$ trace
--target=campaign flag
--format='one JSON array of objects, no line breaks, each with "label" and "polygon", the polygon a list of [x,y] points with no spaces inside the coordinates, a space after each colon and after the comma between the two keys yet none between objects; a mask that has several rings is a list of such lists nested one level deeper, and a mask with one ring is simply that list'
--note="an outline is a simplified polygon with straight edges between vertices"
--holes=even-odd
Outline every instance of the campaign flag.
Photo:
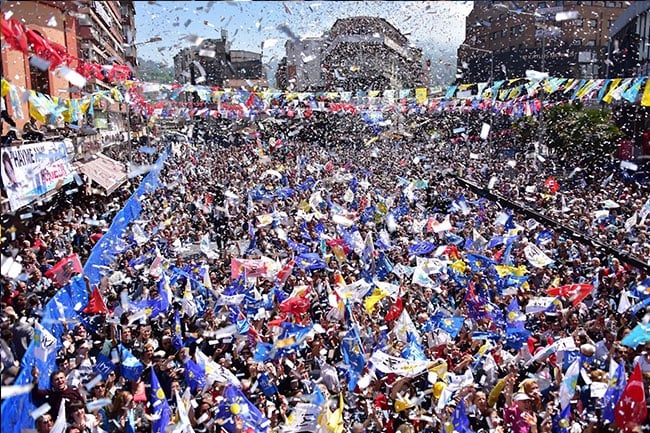
[{"label": "campaign flag", "polygon": [[78,274],[83,272],[83,268],[77,254],[72,254],[62,259],[44,273],[45,276],[51,280],[56,286],[60,288],[66,285],[70,280],[74,274]]},{"label": "campaign flag", "polygon": [[456,433],[475,433],[471,428],[468,416],[467,415],[465,405],[465,400],[461,398],[459,403],[456,406],[452,415],[451,421],[453,426],[453,431]]},{"label": "campaign flag", "polygon": [[34,357],[46,363],[54,360],[56,358],[51,356],[56,353],[58,341],[49,331],[38,322],[34,322],[34,326],[35,330],[34,335]]},{"label": "campaign flag", "polygon": [[401,356],[406,359],[409,359],[419,361],[424,361],[428,359],[424,352],[423,346],[418,340],[415,333],[407,331],[407,341],[406,345],[402,351]]},{"label": "campaign flag", "polygon": [[629,432],[635,427],[644,425],[647,421],[647,407],[643,377],[640,363],[637,363],[626,385],[616,406],[615,415],[615,424],[625,432]]},{"label": "campaign flag", "polygon": [[631,296],[641,299],[645,299],[650,297],[650,278],[646,278],[646,279],[635,285],[633,289],[630,293]]},{"label": "campaign flag", "polygon": [[569,433],[569,429],[571,413],[571,406],[569,405],[562,409],[552,417],[552,422],[551,433]]},{"label": "campaign flag", "polygon": [[590,284],[571,284],[558,287],[552,287],[547,289],[547,294],[553,296],[559,296],[571,301],[575,307],[593,291],[594,286]]},{"label": "campaign flag", "polygon": [[429,254],[431,252],[435,249],[435,244],[427,241],[417,241],[412,245],[408,247],[409,255],[415,255],[417,256]]},{"label": "campaign flag", "polygon": [[394,247],[391,244],[390,240],[390,236],[387,230],[383,228],[379,232],[377,241],[375,242],[375,246],[377,250],[384,251],[390,250]]},{"label": "campaign flag", "polygon": [[89,301],[85,308],[82,311],[83,313],[88,314],[108,314],[108,308],[104,302],[100,292],[97,286],[95,286]]},{"label": "campaign flag", "polygon": [[56,419],[49,433],[65,433],[68,425],[66,415],[66,405],[68,401],[67,399],[63,398],[61,401]]},{"label": "campaign flag", "polygon": [[97,356],[95,365],[93,367],[93,373],[96,375],[101,375],[103,380],[106,380],[110,373],[116,369],[116,365],[113,363],[109,357],[100,352]]},{"label": "campaign flag", "polygon": [[372,293],[364,299],[364,306],[366,311],[370,314],[372,314],[377,303],[379,302],[387,296],[388,296],[388,292],[384,289],[378,286],[374,288]]},{"label": "campaign flag", "polygon": [[623,361],[617,364],[614,360],[610,360],[609,377],[608,387],[603,398],[601,403],[603,420],[613,424],[615,417],[615,409],[626,386],[626,382],[625,365]]},{"label": "campaign flag", "polygon": [[303,253],[296,257],[296,263],[298,267],[307,271],[322,269],[324,269],[328,267],[327,263],[316,253]]},{"label": "campaign flag", "polygon": [[233,385],[228,384],[225,388],[222,394],[223,398],[217,407],[217,412],[214,416],[218,425],[223,429],[231,433],[235,433],[237,431],[235,417],[239,417],[243,423],[243,427],[244,431],[249,431],[253,433],[266,433],[269,427],[270,422],[256,406],[249,400],[241,389]]},{"label": "campaign flag", "polygon": [[356,326],[352,325],[343,338],[341,345],[341,350],[343,357],[344,363],[349,366],[348,389],[350,392],[354,391],[359,378],[365,366],[365,355],[362,343],[359,335]]},{"label": "campaign flag", "polygon": [[581,368],[580,359],[576,359],[569,367],[564,374],[560,385],[559,394],[560,403],[562,409],[566,408],[570,403],[574,396]]},{"label": "campaign flag", "polygon": [[393,265],[388,258],[384,252],[380,252],[376,268],[376,275],[378,279],[382,280],[386,279],[392,270],[393,269]]},{"label": "campaign flag", "polygon": [[121,375],[126,379],[134,381],[138,380],[144,370],[144,366],[128,349],[121,344],[118,344],[118,352],[121,353]]},{"label": "campaign flag", "polygon": [[650,324],[645,324],[640,322],[621,340],[621,344],[636,349],[640,345],[646,342],[650,341]]},{"label": "campaign flag", "polygon": [[264,276],[268,270],[266,261],[259,259],[250,259],[234,258],[231,259],[231,279],[235,280],[236,279],[245,272],[247,277],[252,278]]},{"label": "campaign flag", "polygon": [[165,433],[166,428],[170,423],[172,414],[166,397],[153,368],[151,370],[151,395],[153,400],[152,409],[154,419],[152,423],[152,433]]},{"label": "campaign flag", "polygon": [[546,180],[544,184],[544,185],[551,193],[555,194],[560,188],[560,186],[556,179],[552,176],[549,176]]},{"label": "campaign flag", "polygon": [[278,391],[277,387],[271,380],[271,379],[266,372],[264,372],[258,376],[258,383],[260,388],[266,397],[271,397],[275,395]]},{"label": "campaign flag", "polygon": [[512,348],[518,351],[528,339],[531,335],[530,331],[524,328],[510,327],[506,328],[506,333],[504,347],[508,348]]},{"label": "campaign flag", "polygon": [[531,265],[537,268],[542,268],[554,262],[554,260],[547,256],[540,248],[532,244],[528,244],[524,249],[524,254]]},{"label": "campaign flag", "polygon": [[526,320],[526,317],[521,311],[517,298],[513,297],[507,308],[506,313],[506,320],[509,327],[518,328],[523,328]]},{"label": "campaign flag", "polygon": [[470,267],[473,272],[477,272],[489,269],[490,267],[496,265],[495,261],[491,258],[478,254],[468,253],[466,258]]},{"label": "campaign flag", "polygon": [[205,369],[206,368],[195,362],[188,356],[184,364],[184,372],[185,380],[186,384],[190,387],[190,390],[193,394],[197,392],[197,390],[201,390],[205,387],[206,383],[206,373]]},{"label": "campaign flag", "polygon": [[439,311],[432,315],[428,321],[424,325],[422,329],[423,332],[428,332],[437,329],[441,329],[450,334],[452,338],[456,338],[464,323],[465,319],[464,317],[456,316],[449,316]]},{"label": "campaign flag", "polygon": [[180,350],[184,345],[182,335],[182,331],[180,318],[178,310],[175,310],[174,315],[174,324],[172,338],[172,344],[176,350]]},{"label": "campaign flag", "polygon": [[281,288],[292,273],[296,262],[295,258],[293,258],[284,264],[276,276],[276,282],[277,286]]}]

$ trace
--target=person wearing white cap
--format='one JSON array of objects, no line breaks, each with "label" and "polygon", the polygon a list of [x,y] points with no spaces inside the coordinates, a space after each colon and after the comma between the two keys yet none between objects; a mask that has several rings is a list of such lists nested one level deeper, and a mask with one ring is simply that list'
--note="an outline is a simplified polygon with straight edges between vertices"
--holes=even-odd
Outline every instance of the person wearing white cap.
[{"label": "person wearing white cap", "polygon": [[517,371],[511,368],[511,372],[506,376],[504,392],[505,396],[505,405],[503,411],[503,420],[507,431],[511,431],[515,433],[537,433],[537,420],[533,408],[533,401],[531,397],[523,391],[513,393],[513,389],[517,376]]}]

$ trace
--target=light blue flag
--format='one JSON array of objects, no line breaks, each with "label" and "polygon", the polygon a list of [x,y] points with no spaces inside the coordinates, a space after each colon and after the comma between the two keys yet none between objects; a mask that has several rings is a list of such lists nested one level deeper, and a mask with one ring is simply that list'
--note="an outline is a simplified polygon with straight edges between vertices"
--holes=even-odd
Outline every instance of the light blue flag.
[{"label": "light blue flag", "polygon": [[418,342],[416,337],[414,333],[407,331],[407,343],[401,353],[401,356],[406,359],[417,361],[425,361],[428,359],[424,352],[422,345]]},{"label": "light blue flag", "polygon": [[151,393],[153,401],[152,406],[152,411],[155,419],[152,424],[152,433],[164,433],[166,428],[170,423],[172,414],[165,394],[161,386],[153,368],[151,370]]},{"label": "light blue flag", "polygon": [[650,341],[650,324],[646,325],[640,322],[621,340],[621,344],[636,349],[640,345],[646,342]]},{"label": "light blue flag", "polygon": [[118,344],[118,351],[121,355],[121,375],[125,378],[129,380],[137,381],[140,377],[144,369],[143,365],[128,349],[121,344]]}]

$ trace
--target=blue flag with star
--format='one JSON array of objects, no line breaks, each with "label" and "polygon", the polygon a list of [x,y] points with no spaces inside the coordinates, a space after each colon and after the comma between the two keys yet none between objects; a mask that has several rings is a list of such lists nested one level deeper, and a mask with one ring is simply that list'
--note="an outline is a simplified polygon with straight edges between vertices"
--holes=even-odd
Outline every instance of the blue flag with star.
[{"label": "blue flag with star", "polygon": [[237,432],[235,421],[235,417],[239,417],[243,423],[244,432],[249,429],[254,433],[266,433],[271,423],[256,406],[251,402],[240,388],[230,384],[226,386],[222,395],[223,399],[219,404],[217,408],[217,412],[214,416],[217,424],[223,429],[231,433]]},{"label": "blue flag with star", "polygon": [[151,393],[153,402],[152,405],[152,411],[155,419],[152,424],[152,433],[164,433],[166,428],[170,423],[172,414],[165,394],[153,369],[151,369]]}]

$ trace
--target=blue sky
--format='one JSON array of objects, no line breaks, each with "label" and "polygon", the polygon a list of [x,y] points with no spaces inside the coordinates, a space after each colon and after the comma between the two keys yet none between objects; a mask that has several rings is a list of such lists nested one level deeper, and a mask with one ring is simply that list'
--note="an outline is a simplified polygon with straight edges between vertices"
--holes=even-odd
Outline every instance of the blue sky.
[{"label": "blue sky", "polygon": [[364,1],[231,1],[227,2],[215,1],[201,2],[136,1],[136,42],[142,42],[158,36],[163,39],[159,42],[138,45],[138,57],[164,63],[172,67],[174,55],[183,48],[190,46],[195,37],[208,38],[219,38],[221,29],[227,29],[231,48],[263,53],[263,62],[275,64],[284,56],[284,46],[288,35],[277,28],[285,27],[299,37],[320,36],[332,26],[337,18],[363,15],[383,17],[409,38],[412,44],[423,49],[426,56],[436,63],[448,63],[448,67],[455,72],[455,51],[464,38],[465,18],[472,8],[473,2],[467,1]]}]

